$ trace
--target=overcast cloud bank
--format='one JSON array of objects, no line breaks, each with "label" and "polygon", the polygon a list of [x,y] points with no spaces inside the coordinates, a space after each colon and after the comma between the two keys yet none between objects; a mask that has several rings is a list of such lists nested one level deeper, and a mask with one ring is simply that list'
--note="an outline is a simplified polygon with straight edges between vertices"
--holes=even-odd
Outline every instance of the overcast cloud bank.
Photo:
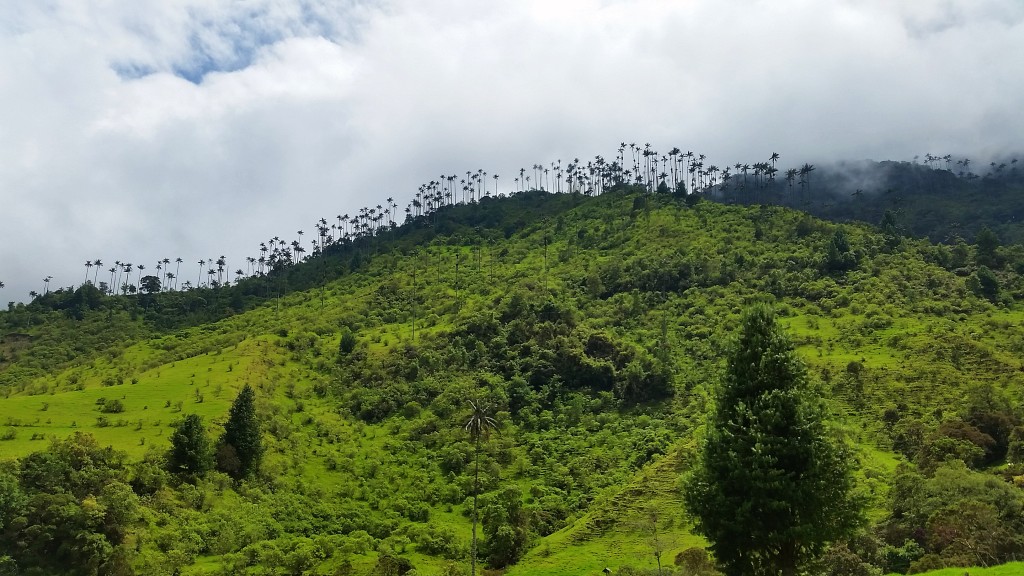
[{"label": "overcast cloud bank", "polygon": [[423,181],[478,168],[502,175],[498,185],[509,191],[520,166],[612,154],[620,141],[650,143],[662,153],[674,146],[702,153],[721,165],[765,160],[772,151],[782,153],[781,167],[863,158],[906,160],[929,152],[984,158],[1019,148],[1024,125],[1018,98],[1024,91],[1024,4],[1015,0],[923,0],[907,3],[878,0],[635,0],[533,0],[253,1],[168,0],[93,2],[60,0],[46,3],[8,3],[0,8],[0,276],[7,285],[0,300],[23,300],[52,275],[51,288],[80,283],[85,260],[128,261],[154,268],[158,259],[182,257],[186,263],[226,254],[232,270],[272,235],[294,239],[297,229],[312,233],[314,222],[392,197],[403,207]]}]

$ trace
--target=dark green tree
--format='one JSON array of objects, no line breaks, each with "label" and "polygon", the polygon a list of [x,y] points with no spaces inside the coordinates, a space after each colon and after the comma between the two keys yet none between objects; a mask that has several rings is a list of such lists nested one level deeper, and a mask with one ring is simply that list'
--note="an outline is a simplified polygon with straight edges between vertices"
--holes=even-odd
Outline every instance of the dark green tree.
[{"label": "dark green tree", "polygon": [[985,266],[993,268],[999,268],[999,257],[997,253],[1000,243],[998,236],[989,227],[985,226],[977,234],[975,240],[975,257],[976,263],[980,266]]},{"label": "dark green tree", "polygon": [[684,499],[699,532],[708,538],[713,552],[727,576],[792,575],[821,552],[826,544],[850,533],[861,521],[861,503],[854,495],[849,455],[841,444],[831,438],[824,424],[825,412],[821,401],[808,387],[804,368],[768,306],[758,305],[743,314],[740,336],[728,352],[726,373],[716,392],[716,405],[708,424],[707,436],[699,462],[687,480]]},{"label": "dark green tree", "polygon": [[[255,392],[247,383],[241,390],[230,408],[228,420],[218,448],[218,467],[237,478],[247,477],[258,468],[263,454],[259,422],[255,407]],[[237,466],[231,461],[237,459]]]},{"label": "dark green tree", "polygon": [[486,537],[482,549],[490,565],[496,567],[504,567],[514,563],[525,553],[529,540],[529,521],[527,512],[523,507],[521,490],[513,484],[493,494],[482,508],[483,529]]},{"label": "dark green tree", "polygon": [[999,279],[993,271],[986,266],[982,265],[972,276],[968,278],[967,285],[973,292],[978,295],[994,301],[998,298],[1000,289]]},{"label": "dark green tree", "polygon": [[177,423],[171,437],[171,448],[168,454],[168,468],[171,472],[199,477],[209,471],[212,465],[212,455],[211,444],[201,416],[194,414],[188,414]]},{"label": "dark green tree", "polygon": [[838,228],[835,232],[827,247],[824,262],[824,268],[829,272],[844,272],[855,268],[857,264],[857,256],[852,250],[848,239],[845,232],[842,228]]},{"label": "dark green tree", "polygon": [[157,276],[149,275],[140,277],[140,290],[147,294],[154,294],[160,292],[161,288],[161,281]]},{"label": "dark green tree", "polygon": [[355,334],[348,328],[343,329],[339,343],[339,354],[342,356],[347,356],[355,349],[357,342]]}]

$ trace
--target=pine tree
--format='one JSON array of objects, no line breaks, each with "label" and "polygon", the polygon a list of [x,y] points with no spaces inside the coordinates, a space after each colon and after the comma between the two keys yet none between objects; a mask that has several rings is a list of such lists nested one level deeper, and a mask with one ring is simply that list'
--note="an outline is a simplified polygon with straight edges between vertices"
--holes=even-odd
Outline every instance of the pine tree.
[{"label": "pine tree", "polygon": [[798,569],[819,554],[827,543],[849,534],[860,522],[860,501],[852,495],[853,484],[849,456],[842,445],[832,440],[825,427],[823,402],[808,389],[804,368],[769,308],[759,305],[745,313],[739,338],[728,354],[726,373],[716,393],[716,407],[709,421],[706,441],[699,461],[687,481],[683,500],[696,522],[696,530],[708,538],[713,552],[727,576],[795,575]]},{"label": "pine tree", "polygon": [[177,423],[171,437],[171,448],[168,454],[168,468],[171,472],[189,475],[201,476],[211,468],[212,462],[212,455],[210,441],[201,416],[194,414],[189,414]]},{"label": "pine tree", "polygon": [[[218,451],[218,465],[224,471],[238,478],[246,477],[258,469],[263,453],[259,423],[255,408],[255,393],[247,383],[239,393],[232,405]],[[231,461],[237,458],[237,462]]]}]

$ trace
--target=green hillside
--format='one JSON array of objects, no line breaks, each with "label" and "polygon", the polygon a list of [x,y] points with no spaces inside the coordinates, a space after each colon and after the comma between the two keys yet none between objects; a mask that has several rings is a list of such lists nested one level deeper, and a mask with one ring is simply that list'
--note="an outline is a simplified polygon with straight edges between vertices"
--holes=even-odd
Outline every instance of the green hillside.
[{"label": "green hillside", "polygon": [[[680,481],[694,461],[722,359],[746,306],[760,301],[773,305],[832,411],[834,432],[856,447],[858,489],[867,501],[869,524],[857,538],[832,548],[823,560],[836,575],[1002,564],[1024,555],[1024,477],[1022,285],[1023,253],[1016,247],[929,244],[863,225],[832,224],[782,207],[732,206],[620,188],[595,197],[535,192],[441,208],[393,230],[328,247],[295,265],[278,267],[228,286],[129,296],[105,296],[90,285],[54,292],[0,313],[0,485],[1,568],[29,574],[332,574],[468,574],[476,453],[466,425],[472,400],[487,408],[499,426],[480,443],[480,556],[488,569],[513,575],[649,573],[660,553],[665,573],[685,573],[673,562],[682,551],[704,546],[681,503]],[[168,473],[165,458],[176,423],[186,414],[202,415],[213,441],[220,436],[235,394],[245,385],[255,388],[265,454],[257,475],[239,482],[221,471],[192,478]]]}]

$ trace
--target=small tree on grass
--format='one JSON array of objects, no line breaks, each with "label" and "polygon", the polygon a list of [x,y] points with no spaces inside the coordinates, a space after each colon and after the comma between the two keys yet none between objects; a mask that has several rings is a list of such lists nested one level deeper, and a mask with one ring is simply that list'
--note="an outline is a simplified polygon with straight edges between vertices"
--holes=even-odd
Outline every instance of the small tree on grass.
[{"label": "small tree on grass", "polygon": [[189,414],[177,423],[171,437],[171,447],[168,457],[168,467],[171,472],[199,477],[209,471],[212,465],[212,454],[210,441],[201,416],[194,414]]},{"label": "small tree on grass", "polygon": [[708,538],[713,552],[727,576],[793,575],[822,551],[826,544],[850,534],[860,521],[861,502],[852,495],[853,484],[849,456],[842,445],[831,438],[824,424],[825,412],[821,400],[808,389],[804,367],[767,306],[757,306],[744,314],[740,336],[728,354],[726,373],[716,392],[716,405],[708,424],[707,438],[699,461],[687,481],[683,500],[696,522],[696,530]]},{"label": "small tree on grass", "polygon": [[259,422],[255,408],[255,392],[247,383],[241,390],[230,408],[228,420],[218,448],[218,468],[236,478],[242,478],[248,476],[258,468],[263,454]]}]

